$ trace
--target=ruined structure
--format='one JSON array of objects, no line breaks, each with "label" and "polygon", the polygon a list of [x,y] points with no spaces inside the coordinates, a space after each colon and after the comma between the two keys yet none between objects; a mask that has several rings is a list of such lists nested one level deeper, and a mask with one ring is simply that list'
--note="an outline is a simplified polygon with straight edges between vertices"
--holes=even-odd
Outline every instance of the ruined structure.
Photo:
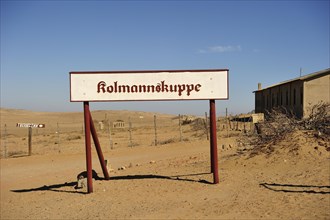
[{"label": "ruined structure", "polygon": [[275,107],[282,107],[287,110],[292,112],[296,117],[301,118],[306,117],[309,113],[310,107],[321,102],[330,103],[330,68],[323,70],[293,79],[276,84],[262,89],[260,82],[258,85],[258,90],[254,91],[255,95],[255,113],[265,113]]}]

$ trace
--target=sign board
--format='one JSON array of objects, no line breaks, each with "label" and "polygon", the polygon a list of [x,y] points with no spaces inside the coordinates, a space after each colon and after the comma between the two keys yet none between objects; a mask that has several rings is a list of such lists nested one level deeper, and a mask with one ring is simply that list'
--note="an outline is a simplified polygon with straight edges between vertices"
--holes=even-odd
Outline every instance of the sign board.
[{"label": "sign board", "polygon": [[70,102],[95,101],[132,101],[155,100],[191,100],[228,99],[228,69],[218,70],[210,69],[212,70],[168,70],[146,71],[93,72],[70,72]]},{"label": "sign board", "polygon": [[261,122],[265,121],[264,120],[264,114],[262,113],[255,113],[257,114],[252,114],[252,122],[255,124]]},{"label": "sign board", "polygon": [[28,127],[37,128],[45,128],[45,124],[41,124],[27,123],[17,123],[16,126],[17,127],[30,128]]}]

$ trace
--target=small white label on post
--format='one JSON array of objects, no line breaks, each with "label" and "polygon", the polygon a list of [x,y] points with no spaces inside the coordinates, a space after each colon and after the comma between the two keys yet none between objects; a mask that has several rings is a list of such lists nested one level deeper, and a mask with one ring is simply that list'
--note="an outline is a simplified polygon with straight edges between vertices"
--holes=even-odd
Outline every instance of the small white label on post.
[{"label": "small white label on post", "polygon": [[35,128],[45,128],[45,124],[41,124],[27,123],[18,123],[17,122],[16,127],[21,127],[26,128],[30,127]]}]

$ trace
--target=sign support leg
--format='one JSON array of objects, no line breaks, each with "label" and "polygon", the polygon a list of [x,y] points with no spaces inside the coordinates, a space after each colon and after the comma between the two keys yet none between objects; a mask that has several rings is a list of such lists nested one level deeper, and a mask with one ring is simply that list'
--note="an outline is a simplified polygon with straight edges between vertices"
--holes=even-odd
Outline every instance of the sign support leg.
[{"label": "sign support leg", "polygon": [[93,140],[95,145],[99,160],[105,179],[108,180],[110,179],[108,171],[106,167],[104,158],[99,141],[97,135],[96,131],[92,118],[91,114],[90,113],[90,118],[91,132]]},{"label": "sign support leg", "polygon": [[216,120],[216,115],[215,104],[215,100],[210,100],[210,143],[211,163],[211,171],[213,174],[213,178],[214,184],[218,184],[219,183],[218,168],[218,160],[217,143],[217,139]]},{"label": "sign support leg", "polygon": [[85,102],[83,103],[84,109],[84,114],[85,132],[85,142],[86,156],[86,160],[87,178],[87,189],[88,193],[92,193],[93,192],[92,175],[92,166],[91,147],[91,140],[90,136],[91,132],[90,128],[91,126],[91,122],[89,106],[89,102]]}]

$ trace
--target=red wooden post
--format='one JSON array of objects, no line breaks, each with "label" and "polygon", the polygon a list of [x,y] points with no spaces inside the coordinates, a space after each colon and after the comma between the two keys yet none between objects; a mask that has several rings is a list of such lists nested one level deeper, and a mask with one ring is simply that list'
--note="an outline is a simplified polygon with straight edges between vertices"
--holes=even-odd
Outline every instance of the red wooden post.
[{"label": "red wooden post", "polygon": [[91,114],[90,113],[90,118],[91,132],[93,140],[95,145],[99,160],[105,179],[108,180],[110,179],[108,171],[106,167],[104,158],[99,141],[97,135],[94,124],[92,118]]},{"label": "red wooden post", "polygon": [[211,163],[211,171],[213,174],[214,185],[219,183],[218,168],[218,162],[217,143],[217,139],[216,120],[215,101],[216,100],[210,100],[210,143]]},{"label": "red wooden post", "polygon": [[213,135],[214,135],[212,131],[212,124],[213,122],[211,118],[211,99],[210,102],[210,109],[209,113],[210,117],[210,128],[209,126],[210,132],[210,157],[211,173],[214,173],[214,162],[213,147],[214,143],[213,145],[214,138],[213,140]]},{"label": "red wooden post", "polygon": [[83,103],[84,107],[84,114],[85,132],[85,142],[86,156],[86,160],[87,178],[87,189],[88,193],[92,193],[93,192],[92,173],[92,165],[91,146],[91,140],[90,136],[91,132],[90,128],[91,126],[90,112],[89,107],[89,102],[85,102]]}]

